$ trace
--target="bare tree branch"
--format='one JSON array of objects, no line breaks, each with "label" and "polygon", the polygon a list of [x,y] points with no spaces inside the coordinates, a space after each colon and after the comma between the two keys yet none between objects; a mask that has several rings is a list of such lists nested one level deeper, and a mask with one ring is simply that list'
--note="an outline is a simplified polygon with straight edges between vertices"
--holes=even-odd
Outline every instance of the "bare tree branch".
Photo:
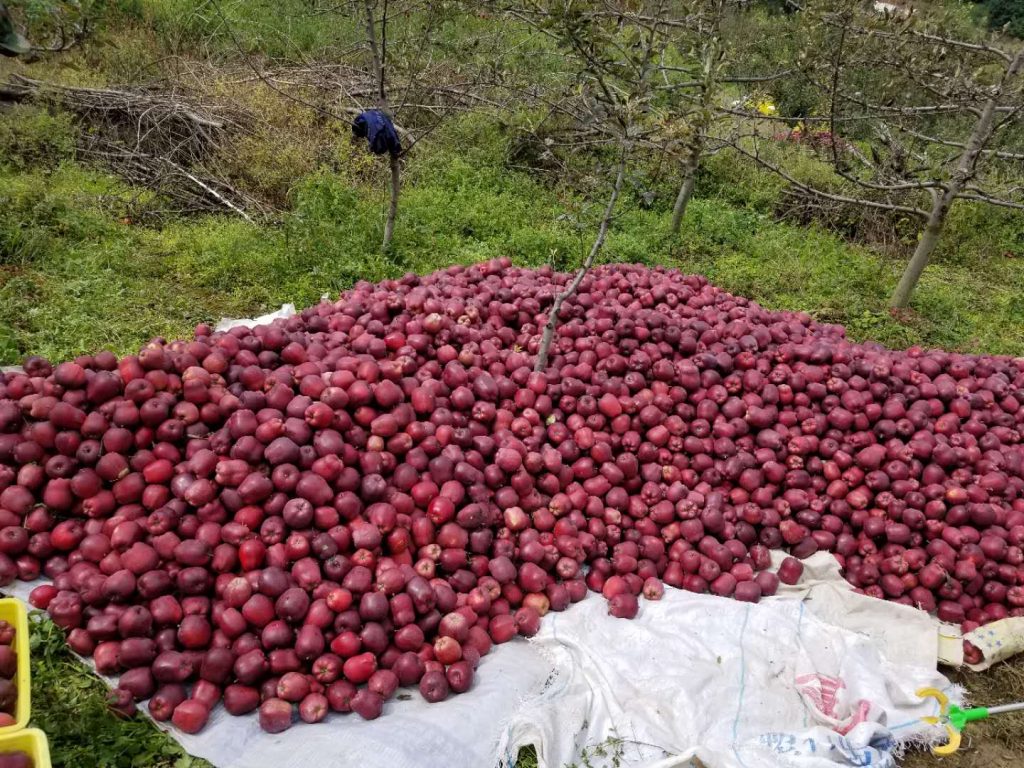
[{"label": "bare tree branch", "polygon": [[565,301],[575,293],[583,279],[592,266],[604,244],[617,201],[623,184],[628,154],[628,140],[624,138],[621,144],[620,154],[616,169],[616,177],[600,222],[597,235],[586,258],[566,290],[557,295],[548,313],[537,355],[534,371],[543,371],[547,367],[550,348],[558,322],[558,316]]},{"label": "bare tree branch", "polygon": [[[923,41],[991,55],[1001,59],[1008,64],[1012,61],[1013,56],[1007,52],[985,43],[975,43],[932,33],[924,32],[914,29],[908,24],[903,24],[898,33],[887,32],[880,29],[850,25],[850,30],[865,36],[902,41],[908,36]],[[797,0],[788,0],[792,5],[803,12],[815,15],[826,23],[834,26],[843,23],[836,21],[829,13],[817,13],[806,3],[801,3]],[[914,23],[912,18],[909,23]]]},{"label": "bare tree branch", "polygon": [[778,175],[797,189],[807,194],[839,202],[852,204],[875,208],[888,211],[905,213],[923,218],[928,217],[928,212],[920,208],[891,203],[851,197],[828,192],[812,186],[798,180],[779,166],[764,159],[758,153],[749,151],[737,142],[722,138],[723,142],[742,155],[749,158],[762,167]]},{"label": "bare tree branch", "polygon": [[997,198],[979,192],[973,193],[961,193],[957,195],[957,199],[972,200],[986,203],[994,206],[1020,210],[1024,210],[1024,203],[1020,203]]},{"label": "bare tree branch", "polygon": [[[957,142],[928,135],[911,129],[906,127],[897,125],[897,130],[926,142],[965,150],[966,146],[963,142]],[[992,149],[983,149],[982,154],[1002,159],[1015,160],[1024,160],[1024,153],[1018,153]]]},{"label": "bare tree branch", "polygon": [[[775,81],[793,74],[794,70],[788,69],[766,75],[753,75],[725,76],[717,78],[718,83],[741,84],[751,84]],[[701,86],[702,80],[695,80],[678,83],[671,83],[664,88],[695,88]],[[690,72],[682,68],[664,66],[660,69],[667,72]]]},{"label": "bare tree branch", "polygon": [[[547,367],[551,344],[559,321],[559,313],[565,301],[574,294],[603,247],[624,182],[628,161],[635,145],[644,141],[645,132],[639,121],[649,107],[651,66],[668,44],[661,37],[661,23],[640,25],[646,34],[637,60],[615,40],[610,39],[614,34],[603,36],[574,17],[554,19],[561,24],[558,39],[572,50],[581,63],[580,78],[592,83],[605,100],[602,109],[594,109],[595,123],[607,122],[613,124],[618,133],[619,153],[612,188],[589,253],[569,286],[555,297],[542,333],[535,364],[535,371],[542,371]],[[655,20],[663,17],[664,1],[659,1],[653,10]],[[618,14],[613,20],[624,24],[635,20]],[[590,19],[607,18],[599,12],[591,14]],[[531,8],[538,8],[536,2],[531,2]],[[599,48],[601,42],[605,45],[604,52]]]}]

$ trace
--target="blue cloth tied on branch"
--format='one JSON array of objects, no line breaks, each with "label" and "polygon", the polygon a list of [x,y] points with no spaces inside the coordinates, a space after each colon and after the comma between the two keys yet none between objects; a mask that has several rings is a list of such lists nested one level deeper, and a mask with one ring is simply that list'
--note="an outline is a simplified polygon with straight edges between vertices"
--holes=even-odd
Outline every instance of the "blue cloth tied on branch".
[{"label": "blue cloth tied on branch", "polygon": [[381,155],[388,153],[397,157],[401,151],[400,139],[393,123],[388,115],[380,110],[374,109],[362,112],[355,119],[352,125],[353,135],[359,138],[367,138],[370,152],[376,155]]}]

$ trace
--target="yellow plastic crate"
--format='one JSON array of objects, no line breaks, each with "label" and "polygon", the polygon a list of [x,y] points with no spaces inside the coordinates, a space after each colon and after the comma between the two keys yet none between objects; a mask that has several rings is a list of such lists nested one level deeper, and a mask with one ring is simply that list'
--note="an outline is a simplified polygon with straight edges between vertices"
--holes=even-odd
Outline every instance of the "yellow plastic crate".
[{"label": "yellow plastic crate", "polygon": [[0,737],[22,730],[27,726],[30,716],[30,663],[29,634],[27,612],[24,603],[16,598],[0,598],[0,620],[5,620],[14,626],[16,631],[14,646],[17,657],[17,669],[15,683],[17,690],[17,698],[14,716],[16,721],[13,725],[0,727]]},{"label": "yellow plastic crate", "polygon": [[43,731],[33,728],[28,728],[11,733],[0,735],[0,753],[14,751],[21,751],[26,753],[32,758],[34,768],[51,768],[51,763],[47,739]]}]

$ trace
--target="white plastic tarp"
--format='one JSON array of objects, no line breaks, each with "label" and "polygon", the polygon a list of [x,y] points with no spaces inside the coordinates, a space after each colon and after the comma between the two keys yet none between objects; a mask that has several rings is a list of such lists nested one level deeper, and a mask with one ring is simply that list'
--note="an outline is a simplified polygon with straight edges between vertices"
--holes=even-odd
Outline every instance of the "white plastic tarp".
[{"label": "white plastic tarp", "polygon": [[296,309],[294,304],[289,303],[282,305],[280,309],[255,318],[229,318],[225,317],[220,319],[213,329],[218,332],[226,331],[238,326],[252,327],[258,325],[268,325],[277,319],[286,319],[296,315]]},{"label": "white plastic tarp", "polygon": [[[657,767],[692,765],[693,756],[710,768],[771,768],[782,765],[828,768],[838,765],[890,766],[908,742],[925,742],[938,735],[918,720],[934,711],[934,702],[918,700],[914,692],[923,685],[944,689],[957,701],[960,695],[938,671],[938,623],[918,610],[852,593],[830,555],[820,553],[806,561],[802,584],[756,605],[668,588],[661,602],[643,601],[636,620],[610,618],[604,598],[593,594],[563,613],[549,613],[535,639],[499,645],[482,661],[472,691],[430,706],[413,690],[386,703],[383,717],[367,723],[354,715],[330,715],[324,725],[295,727],[277,736],[260,732],[255,716],[231,717],[218,706],[205,730],[195,736],[168,729],[189,752],[224,768],[308,768],[315,766],[374,768],[484,768],[513,765],[520,747],[535,744],[542,768],[586,764]],[[13,592],[24,598],[33,585],[18,584]]]}]

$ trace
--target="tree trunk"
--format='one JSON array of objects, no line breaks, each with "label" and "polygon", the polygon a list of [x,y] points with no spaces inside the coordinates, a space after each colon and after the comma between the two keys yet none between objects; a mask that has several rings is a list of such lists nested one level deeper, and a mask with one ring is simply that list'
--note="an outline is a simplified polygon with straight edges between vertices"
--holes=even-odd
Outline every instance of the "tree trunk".
[{"label": "tree trunk", "polygon": [[943,193],[935,195],[930,215],[917,247],[900,280],[890,300],[890,306],[894,308],[906,308],[923,271],[927,265],[943,231],[946,219],[954,201],[976,172],[978,161],[993,132],[998,101],[1004,86],[1018,75],[1024,65],[1024,49],[1021,49],[1009,64],[998,86],[981,111],[970,136],[958,161],[957,167]]},{"label": "tree trunk", "polygon": [[684,166],[684,176],[674,206],[671,227],[671,235],[678,235],[685,212],[694,190],[699,153],[699,149],[695,149],[690,158]]},{"label": "tree trunk", "polygon": [[600,223],[598,233],[586,259],[565,291],[557,295],[548,314],[538,351],[534,370],[539,372],[544,370],[547,366],[550,348],[558,322],[558,315],[564,302],[574,294],[603,246],[623,183],[628,152],[624,143],[617,168],[615,181]]},{"label": "tree trunk", "polygon": [[378,46],[374,12],[374,0],[366,0],[365,4],[367,41],[370,47],[373,66],[373,75],[377,84],[378,96],[378,106],[383,110],[387,110],[387,103],[383,62],[380,50]]},{"label": "tree trunk", "polygon": [[[377,86],[377,107],[391,117],[388,102],[385,83],[384,56],[385,52],[378,46],[374,10],[374,0],[365,0],[366,34],[371,53],[373,70]],[[387,252],[390,248],[397,216],[401,178],[399,156],[390,155],[389,207],[384,229],[382,250]],[[385,15],[388,8],[385,2]],[[382,23],[386,23],[386,16]]]},{"label": "tree trunk", "polygon": [[715,6],[714,26],[715,32],[710,42],[702,50],[702,78],[700,86],[700,98],[697,116],[694,122],[694,132],[683,167],[683,179],[674,205],[671,226],[671,235],[678,235],[685,212],[694,190],[696,175],[704,148],[706,134],[712,121],[711,114],[718,91],[717,80],[719,61],[719,46],[716,44],[718,25],[722,11],[722,2]]},{"label": "tree trunk", "polygon": [[937,245],[944,228],[946,217],[953,201],[948,192],[936,196],[934,205],[916,248],[891,298],[890,307],[902,309],[908,307],[911,295],[919,280],[921,275]]},{"label": "tree trunk", "polygon": [[399,195],[400,191],[400,165],[399,158],[392,154],[390,157],[391,179],[390,184],[390,201],[388,213],[385,225],[383,241],[383,251],[388,251],[390,247],[397,215]]}]

